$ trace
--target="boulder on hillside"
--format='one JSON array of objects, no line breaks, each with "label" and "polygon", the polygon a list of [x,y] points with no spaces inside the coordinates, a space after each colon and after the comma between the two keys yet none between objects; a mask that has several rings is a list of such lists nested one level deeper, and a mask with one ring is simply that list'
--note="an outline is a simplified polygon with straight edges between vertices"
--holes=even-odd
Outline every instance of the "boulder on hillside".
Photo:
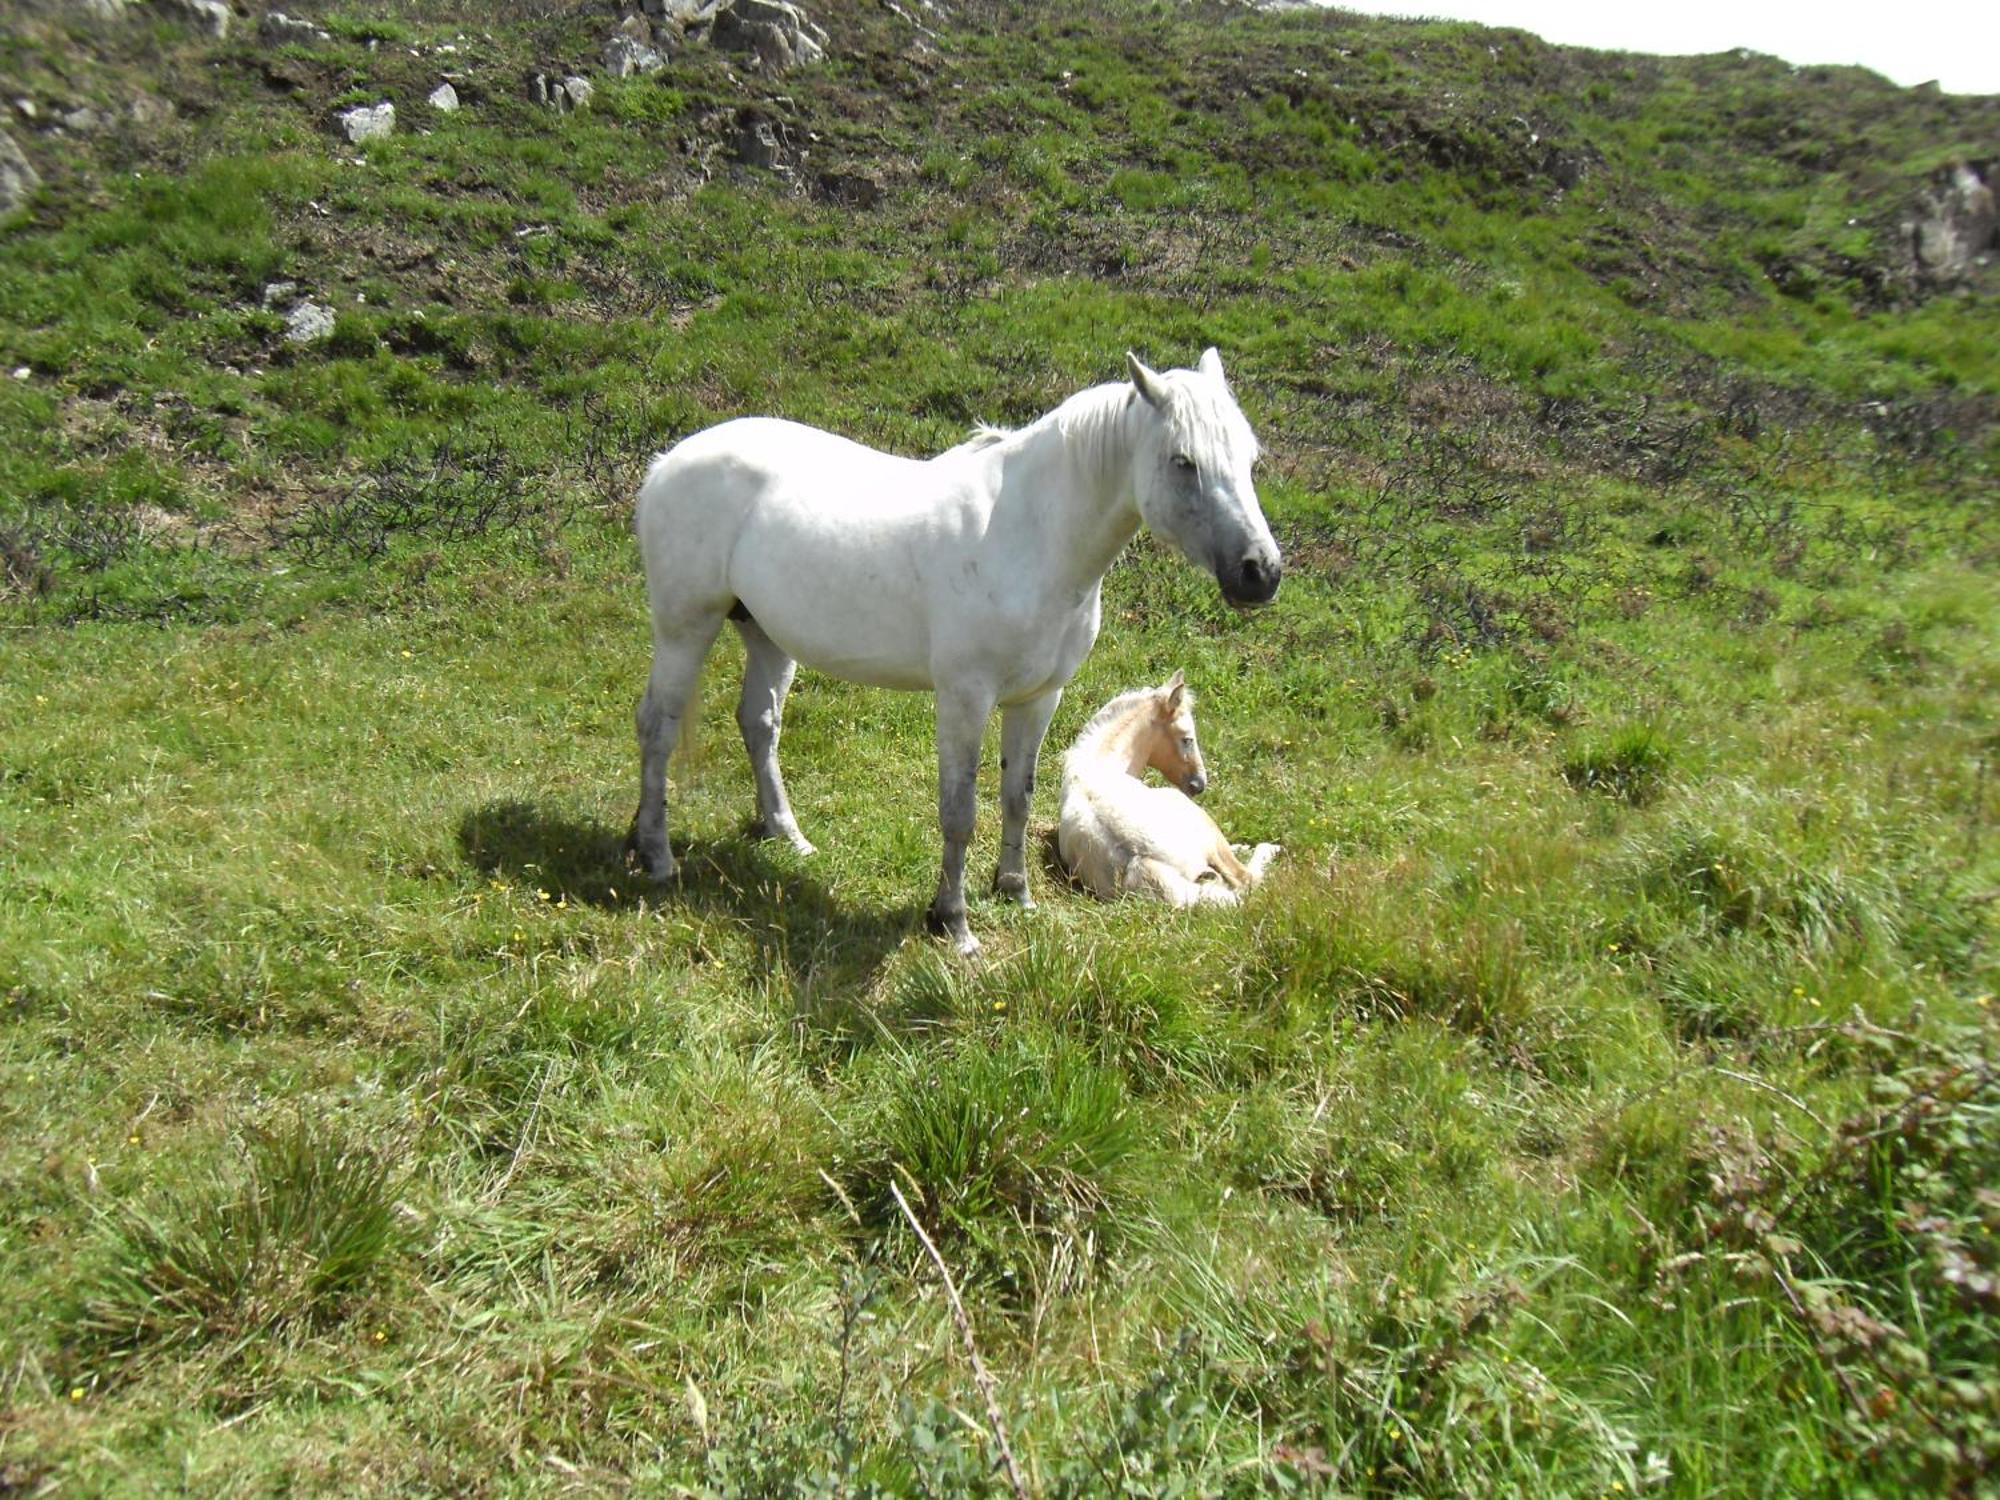
[{"label": "boulder on hillside", "polygon": [[686,30],[705,25],[712,19],[720,0],[641,0],[646,16],[657,18]]},{"label": "boulder on hillside", "polygon": [[440,84],[428,97],[427,101],[434,110],[440,113],[451,113],[456,111],[462,106],[454,85],[448,81]]},{"label": "boulder on hillside", "polygon": [[17,144],[4,130],[0,130],[0,215],[11,212],[23,204],[39,184],[40,177]]},{"label": "boulder on hillside", "polygon": [[345,138],[352,144],[359,145],[371,140],[385,138],[393,133],[395,126],[394,104],[386,101],[372,106],[359,106],[337,112],[336,121]]},{"label": "boulder on hillside", "polygon": [[285,341],[294,345],[305,346],[322,342],[330,338],[335,330],[336,318],[331,310],[314,301],[307,299],[296,304],[286,315]]},{"label": "boulder on hillside", "polygon": [[1900,225],[1912,272],[1920,283],[1934,286],[1953,285],[1968,278],[2000,244],[2000,217],[1996,217],[1995,193],[1990,181],[1994,165],[1959,162],[1935,172],[1916,200],[1912,215]]},{"label": "boulder on hillside", "polygon": [[606,42],[604,56],[606,70],[613,76],[620,78],[658,73],[667,66],[667,57],[656,48],[621,30],[613,34]]},{"label": "boulder on hillside", "polygon": [[330,43],[331,37],[329,33],[309,20],[293,17],[279,11],[265,13],[258,23],[257,33],[260,40],[272,45],[295,43],[310,45]]},{"label": "boulder on hillside", "polygon": [[155,0],[158,10],[188,22],[218,40],[227,36],[232,17],[229,7],[221,0]]}]

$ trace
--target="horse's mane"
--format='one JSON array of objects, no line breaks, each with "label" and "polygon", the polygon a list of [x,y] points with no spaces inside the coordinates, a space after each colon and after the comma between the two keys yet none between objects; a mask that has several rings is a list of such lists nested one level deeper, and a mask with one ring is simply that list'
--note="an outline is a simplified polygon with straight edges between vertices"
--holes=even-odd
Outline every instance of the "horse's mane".
[{"label": "horse's mane", "polygon": [[1024,426],[1012,429],[976,422],[971,435],[939,457],[1004,448],[1018,451],[1053,436],[1074,449],[1078,464],[1092,472],[1102,471],[1123,444],[1123,418],[1136,394],[1128,383],[1113,382],[1079,391],[1052,410]]}]

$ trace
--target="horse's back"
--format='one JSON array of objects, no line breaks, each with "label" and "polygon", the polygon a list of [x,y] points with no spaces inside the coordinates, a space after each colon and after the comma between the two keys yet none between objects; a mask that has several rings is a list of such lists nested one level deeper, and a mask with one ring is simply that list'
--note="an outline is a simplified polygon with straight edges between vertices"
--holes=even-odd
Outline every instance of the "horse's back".
[{"label": "horse's back", "polygon": [[641,489],[640,511],[697,508],[708,512],[719,503],[748,507],[764,502],[837,510],[907,489],[921,462],[883,452],[843,436],[787,419],[743,416],[689,435],[655,460]]}]

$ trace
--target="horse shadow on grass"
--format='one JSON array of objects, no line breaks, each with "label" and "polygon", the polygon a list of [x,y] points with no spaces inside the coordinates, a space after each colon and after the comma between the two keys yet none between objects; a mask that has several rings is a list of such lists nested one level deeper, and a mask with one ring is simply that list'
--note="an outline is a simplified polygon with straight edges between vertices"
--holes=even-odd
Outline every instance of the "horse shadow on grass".
[{"label": "horse shadow on grass", "polygon": [[908,938],[925,934],[923,907],[863,910],[837,900],[815,873],[782,846],[754,837],[747,827],[733,835],[683,847],[679,880],[663,885],[648,880],[627,863],[624,828],[548,813],[529,800],[508,799],[473,808],[461,818],[457,840],[468,863],[484,875],[542,893],[548,901],[630,912],[677,910],[719,920],[747,935],[753,946],[753,981],[780,985],[795,1005],[794,1023],[803,1037],[848,1053],[872,1041],[926,1031],[940,1019],[921,986],[900,986],[908,995],[877,996],[874,981],[889,958]]}]

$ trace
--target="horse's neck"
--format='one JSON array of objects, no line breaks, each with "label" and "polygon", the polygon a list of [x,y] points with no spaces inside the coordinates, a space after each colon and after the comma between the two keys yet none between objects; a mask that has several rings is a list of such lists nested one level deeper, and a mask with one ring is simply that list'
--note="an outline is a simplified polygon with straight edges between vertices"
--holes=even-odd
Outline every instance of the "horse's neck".
[{"label": "horse's neck", "polygon": [[1019,434],[1019,443],[1007,457],[1006,496],[1024,512],[1028,524],[1071,583],[1081,588],[1095,584],[1138,529],[1140,519],[1133,494],[1131,468],[1134,439],[1130,417],[1130,386],[1112,384],[1081,391]]}]

